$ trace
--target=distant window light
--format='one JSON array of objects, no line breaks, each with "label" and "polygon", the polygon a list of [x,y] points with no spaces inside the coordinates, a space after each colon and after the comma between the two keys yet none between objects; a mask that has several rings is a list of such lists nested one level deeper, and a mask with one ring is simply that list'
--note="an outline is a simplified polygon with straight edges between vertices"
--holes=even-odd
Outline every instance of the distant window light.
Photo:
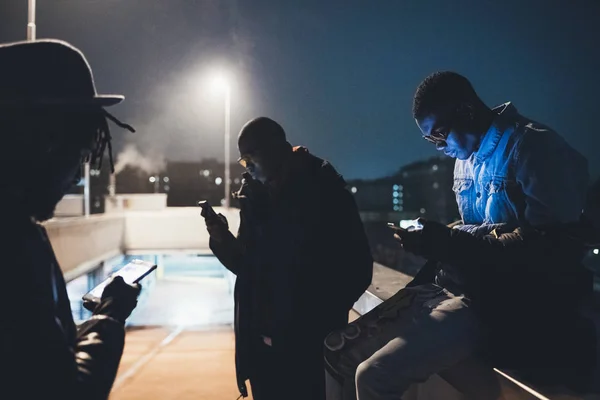
[{"label": "distant window light", "polygon": [[215,184],[217,185],[221,185],[221,184],[223,181],[224,180],[220,177],[217,177],[215,180]]},{"label": "distant window light", "polygon": [[595,249],[594,248],[593,253],[596,255],[600,254],[600,249]]},{"label": "distant window light", "polygon": [[399,206],[399,210],[397,211],[403,211],[403,206]]},{"label": "distant window light", "polygon": [[426,213],[426,209],[425,208],[421,208],[420,211],[421,214],[425,214]]},{"label": "distant window light", "polygon": [[168,178],[170,177],[164,177],[163,180],[165,183],[168,183],[170,179]]},{"label": "distant window light", "polygon": [[438,165],[436,164],[435,163],[432,167],[433,172],[434,171],[437,171],[438,169]]},{"label": "distant window light", "polygon": [[396,205],[396,206],[393,207],[393,210],[396,211],[400,211],[400,207]]},{"label": "distant window light", "polygon": [[165,185],[164,188],[164,189],[167,193],[170,189],[170,186],[169,185]]},{"label": "distant window light", "polygon": [[393,200],[393,204],[397,205],[400,202],[398,198],[394,198]]},{"label": "distant window light", "polygon": [[154,183],[156,182],[156,178],[155,176],[151,176],[150,178],[149,176],[149,181],[150,183]]},{"label": "distant window light", "polygon": [[401,198],[404,196],[403,192],[399,192],[398,197]]},{"label": "distant window light", "polygon": [[399,190],[402,191],[403,189],[403,185],[399,184],[401,185],[397,185],[399,186]]},{"label": "distant window light", "polygon": [[357,187],[352,187],[351,190],[351,192],[355,194],[355,192],[356,194],[358,190]]},{"label": "distant window light", "polygon": [[399,197],[399,192],[395,191],[393,193],[393,197],[395,198]]},{"label": "distant window light", "polygon": [[400,185],[393,185],[393,189],[394,191],[398,191],[400,187],[398,186]]},{"label": "distant window light", "polygon": [[397,200],[399,200],[399,204],[403,204],[403,199],[401,198],[399,199]]},{"label": "distant window light", "polygon": [[438,182],[434,182],[433,184],[433,188],[436,189],[440,188],[439,187],[439,183]]},{"label": "distant window light", "polygon": [[210,170],[204,170],[201,172],[203,176],[208,177],[209,177],[211,173]]}]

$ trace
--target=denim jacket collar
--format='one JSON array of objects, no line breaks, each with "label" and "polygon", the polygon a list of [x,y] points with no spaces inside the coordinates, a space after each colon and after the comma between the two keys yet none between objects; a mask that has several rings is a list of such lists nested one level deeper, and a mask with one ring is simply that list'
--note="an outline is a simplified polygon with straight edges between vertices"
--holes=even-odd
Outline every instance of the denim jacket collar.
[{"label": "denim jacket collar", "polygon": [[479,149],[473,155],[476,160],[480,162],[488,158],[495,150],[505,131],[510,127],[514,125],[514,121],[517,114],[517,110],[511,102],[507,102],[493,108],[492,111],[499,115],[497,116],[488,130],[484,135],[481,141]]}]

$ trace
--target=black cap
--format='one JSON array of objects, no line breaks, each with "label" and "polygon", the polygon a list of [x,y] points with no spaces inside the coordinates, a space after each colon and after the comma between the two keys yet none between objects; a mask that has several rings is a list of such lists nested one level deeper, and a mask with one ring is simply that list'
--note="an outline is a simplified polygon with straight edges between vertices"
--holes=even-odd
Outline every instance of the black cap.
[{"label": "black cap", "polygon": [[101,95],[97,94],[91,69],[85,57],[80,50],[63,41],[55,40],[38,40],[27,42],[18,42],[0,45],[0,108],[7,106],[49,105],[72,106],[98,106],[105,107],[117,104],[124,100],[124,95]]}]

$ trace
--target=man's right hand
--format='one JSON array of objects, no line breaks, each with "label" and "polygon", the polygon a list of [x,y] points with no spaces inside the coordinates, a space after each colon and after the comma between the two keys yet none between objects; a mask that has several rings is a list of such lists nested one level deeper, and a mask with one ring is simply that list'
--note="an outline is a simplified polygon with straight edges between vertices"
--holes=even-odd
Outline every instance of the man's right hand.
[{"label": "man's right hand", "polygon": [[219,213],[216,217],[208,218],[205,219],[207,230],[211,238],[217,242],[222,243],[224,239],[229,232],[228,222],[225,216]]},{"label": "man's right hand", "polygon": [[104,289],[101,300],[94,311],[94,315],[105,315],[118,320],[124,323],[137,305],[137,299],[141,290],[140,284],[130,285],[125,282],[121,276],[116,276]]}]

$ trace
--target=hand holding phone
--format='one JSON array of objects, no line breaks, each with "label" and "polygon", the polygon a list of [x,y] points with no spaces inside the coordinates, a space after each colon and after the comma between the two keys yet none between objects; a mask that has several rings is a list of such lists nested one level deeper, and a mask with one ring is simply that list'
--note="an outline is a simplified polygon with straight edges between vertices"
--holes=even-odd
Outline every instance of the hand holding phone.
[{"label": "hand holding phone", "polygon": [[224,237],[229,231],[228,221],[225,216],[221,214],[217,214],[216,212],[207,201],[199,201],[198,204],[202,209],[201,214],[204,217],[207,229],[208,232],[211,238],[218,242],[222,242]]},{"label": "hand holding phone", "polygon": [[212,207],[206,200],[201,200],[203,201],[198,201],[198,206],[200,206],[202,210],[200,215],[206,219],[215,217],[218,215],[217,214]]},{"label": "hand holding phone", "polygon": [[133,260],[117,271],[110,276],[83,296],[82,299],[86,302],[99,304],[105,295],[105,290],[112,282],[114,278],[119,277],[128,285],[135,285],[157,268],[158,267],[154,264],[140,260]]},{"label": "hand holding phone", "polygon": [[420,255],[423,243],[422,240],[422,225],[419,220],[414,220],[415,224],[411,225],[407,228],[403,228],[395,225],[392,223],[388,223],[388,227],[393,230],[394,234],[394,238],[399,242],[403,249],[409,252]]}]

